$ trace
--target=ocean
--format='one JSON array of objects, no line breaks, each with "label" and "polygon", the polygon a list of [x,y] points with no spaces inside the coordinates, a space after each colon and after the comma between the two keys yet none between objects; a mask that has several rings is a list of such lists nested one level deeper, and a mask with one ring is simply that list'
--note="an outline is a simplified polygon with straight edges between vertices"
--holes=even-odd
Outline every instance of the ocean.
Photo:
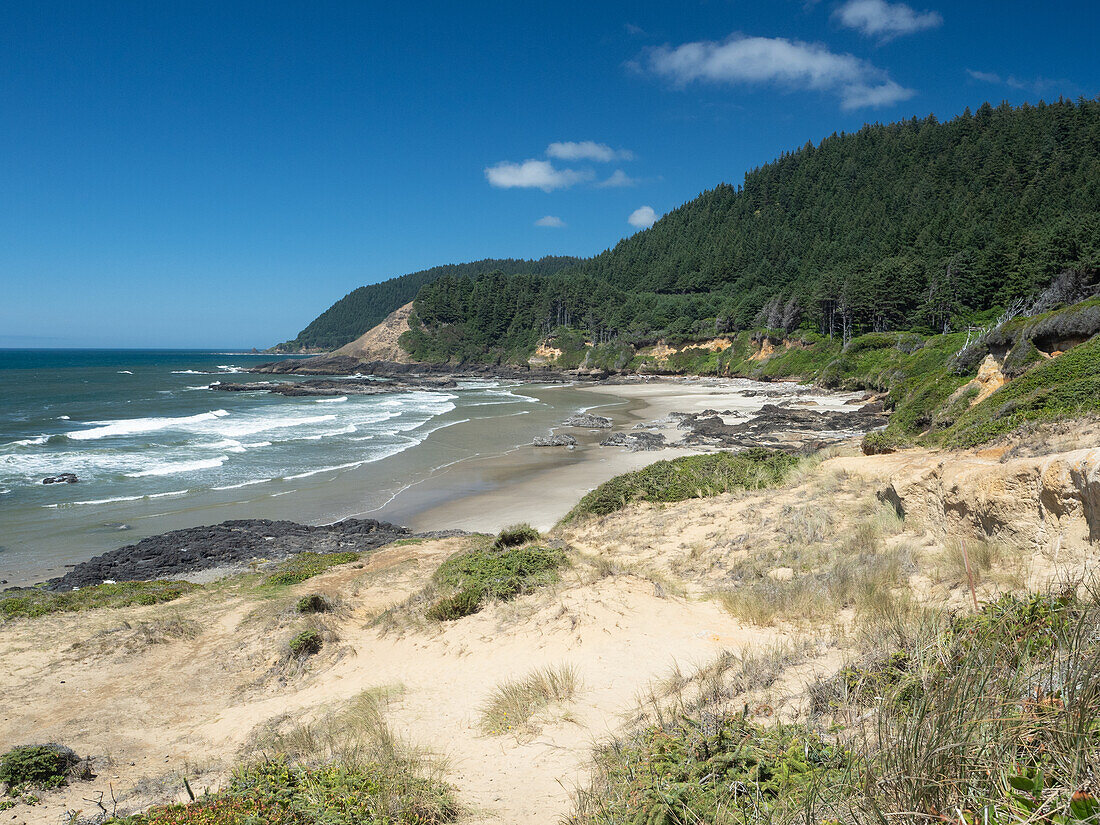
[{"label": "ocean", "polygon": [[[454,390],[405,392],[380,395],[295,398],[263,393],[219,392],[209,389],[210,383],[256,380],[244,370],[273,356],[230,352],[103,350],[0,350],[0,580],[22,584],[63,573],[65,566],[163,531],[239,518],[280,518],[322,524],[349,516],[384,517],[391,511],[407,517],[412,510],[393,506],[402,493],[456,462],[509,451],[558,424],[566,414],[591,406],[591,396],[567,387],[527,385],[494,381],[464,381]],[[42,478],[72,472],[80,480],[74,484],[42,484]]]}]

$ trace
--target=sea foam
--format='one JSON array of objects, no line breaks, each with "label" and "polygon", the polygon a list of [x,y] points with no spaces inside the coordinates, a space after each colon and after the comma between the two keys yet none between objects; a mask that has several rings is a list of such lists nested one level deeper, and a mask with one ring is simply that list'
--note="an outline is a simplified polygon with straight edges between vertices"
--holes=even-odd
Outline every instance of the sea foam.
[{"label": "sea foam", "polygon": [[168,475],[212,469],[220,467],[229,459],[225,455],[216,458],[192,461],[170,462],[158,465],[142,471],[126,474],[132,478]]},{"label": "sea foam", "polygon": [[86,430],[75,431],[67,434],[68,438],[75,440],[93,440],[108,437],[129,435],[182,427],[206,421],[210,421],[231,415],[226,411],[221,409],[191,416],[172,418],[143,418],[98,422],[101,426]]}]

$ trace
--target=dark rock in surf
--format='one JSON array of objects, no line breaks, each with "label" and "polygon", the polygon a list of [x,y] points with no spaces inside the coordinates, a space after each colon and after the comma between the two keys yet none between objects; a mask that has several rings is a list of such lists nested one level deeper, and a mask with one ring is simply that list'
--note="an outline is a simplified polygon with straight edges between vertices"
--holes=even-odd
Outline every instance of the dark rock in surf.
[{"label": "dark rock in surf", "polygon": [[46,477],[42,479],[42,484],[52,484],[65,483],[69,484],[78,483],[79,479],[74,473],[63,473],[58,475]]}]

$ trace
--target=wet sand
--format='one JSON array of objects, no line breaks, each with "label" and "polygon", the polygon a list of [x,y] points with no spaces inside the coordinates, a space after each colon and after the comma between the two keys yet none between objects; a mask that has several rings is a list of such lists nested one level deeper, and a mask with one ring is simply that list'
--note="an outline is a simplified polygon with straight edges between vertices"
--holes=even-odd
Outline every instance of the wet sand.
[{"label": "wet sand", "polygon": [[[672,412],[696,412],[713,409],[750,415],[766,403],[776,403],[777,396],[814,401],[820,409],[843,409],[853,394],[825,394],[792,384],[767,384],[737,379],[730,380],[697,378],[651,378],[629,383],[600,384],[575,388],[592,397],[596,413],[612,419],[614,428],[591,431],[572,427],[554,428],[577,438],[576,449],[522,446],[503,455],[470,460],[442,470],[396,499],[380,516],[422,531],[455,528],[492,533],[517,522],[526,522],[540,530],[548,530],[568,512],[584,494],[613,477],[661,460],[704,451],[708,448],[677,446],[683,433],[669,417]],[[670,446],[658,451],[630,452],[620,447],[599,447],[599,443],[611,432],[631,430],[636,424],[655,422],[652,431],[664,434]]]}]

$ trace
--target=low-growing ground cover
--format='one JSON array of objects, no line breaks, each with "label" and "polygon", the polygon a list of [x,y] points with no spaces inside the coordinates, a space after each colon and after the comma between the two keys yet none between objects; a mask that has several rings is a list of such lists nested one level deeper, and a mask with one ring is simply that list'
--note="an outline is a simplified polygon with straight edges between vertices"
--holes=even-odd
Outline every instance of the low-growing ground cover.
[{"label": "low-growing ground cover", "polygon": [[431,825],[453,821],[457,815],[457,806],[447,786],[430,778],[409,774],[404,775],[375,764],[350,765],[334,764],[311,767],[291,764],[280,757],[236,769],[226,790],[198,799],[191,804],[155,807],[142,814],[107,821],[118,825],[242,825],[249,823],[268,825]]},{"label": "low-growing ground cover", "polygon": [[360,560],[360,553],[344,552],[325,554],[302,552],[294,555],[277,565],[273,571],[266,576],[263,583],[272,586],[284,586],[299,583],[327,571],[332,567]]},{"label": "low-growing ground cover", "polygon": [[576,794],[573,825],[624,823],[737,823],[943,821],[958,823],[1097,823],[1100,818],[1094,783],[1100,764],[1100,610],[1094,593],[1071,587],[1056,593],[1004,596],[974,612],[951,615],[917,611],[866,627],[863,643],[867,659],[809,687],[809,713],[800,724],[756,724],[749,722],[740,687],[712,677],[697,680],[697,696],[676,695],[663,706],[656,702],[638,727],[595,751],[592,784]]},{"label": "low-growing ground cover", "polygon": [[36,587],[0,593],[0,619],[11,619],[21,617],[37,617],[59,612],[71,612],[106,607],[116,608],[137,605],[151,605],[174,600],[183,595],[199,588],[200,586],[181,581],[156,580],[145,582],[125,582],[95,585],[69,591],[56,592]]},{"label": "low-growing ground cover", "polygon": [[491,600],[508,601],[521,594],[552,583],[558,579],[558,570],[566,565],[566,555],[561,549],[530,544],[501,548],[498,541],[492,546],[461,553],[445,561],[433,575],[433,584],[438,596],[425,613],[429,619],[440,621],[456,619],[474,613]]},{"label": "low-growing ground cover", "polygon": [[755,448],[740,453],[722,452],[689,456],[654,463],[637,471],[615,477],[588,493],[563,519],[563,524],[590,516],[602,516],[619,510],[633,502],[671,502],[716,495],[740,489],[758,489],[780,483],[798,463],[798,459],[780,451]]}]

